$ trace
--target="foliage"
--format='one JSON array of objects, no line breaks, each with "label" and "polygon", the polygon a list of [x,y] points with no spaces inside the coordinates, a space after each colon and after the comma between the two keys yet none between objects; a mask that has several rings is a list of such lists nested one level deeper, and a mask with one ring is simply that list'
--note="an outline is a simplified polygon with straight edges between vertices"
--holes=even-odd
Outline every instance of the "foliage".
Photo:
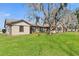
[{"label": "foliage", "polygon": [[6,33],[6,29],[2,29],[2,32],[5,33]]}]

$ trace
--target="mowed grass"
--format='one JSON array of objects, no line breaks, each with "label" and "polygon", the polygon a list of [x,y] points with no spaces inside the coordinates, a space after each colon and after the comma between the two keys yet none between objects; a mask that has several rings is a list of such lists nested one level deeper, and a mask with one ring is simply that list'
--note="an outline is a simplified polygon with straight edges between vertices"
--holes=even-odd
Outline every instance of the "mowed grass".
[{"label": "mowed grass", "polygon": [[79,54],[79,33],[77,32],[69,32],[65,33],[60,33],[51,35],[45,34],[38,34],[40,35],[34,34],[27,35],[13,36],[8,36],[0,34],[0,56],[78,56]]}]

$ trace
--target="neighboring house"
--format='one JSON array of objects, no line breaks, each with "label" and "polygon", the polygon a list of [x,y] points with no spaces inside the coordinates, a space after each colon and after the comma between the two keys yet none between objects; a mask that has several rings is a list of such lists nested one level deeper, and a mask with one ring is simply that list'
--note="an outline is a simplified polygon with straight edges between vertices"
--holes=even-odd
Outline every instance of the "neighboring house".
[{"label": "neighboring house", "polygon": [[30,34],[36,31],[37,28],[38,32],[40,32],[41,30],[41,33],[44,29],[44,31],[48,31],[49,27],[50,26],[39,26],[33,25],[29,23],[24,20],[13,21],[11,20],[5,20],[5,22],[4,26],[6,30],[6,34],[9,35],[17,35]]}]

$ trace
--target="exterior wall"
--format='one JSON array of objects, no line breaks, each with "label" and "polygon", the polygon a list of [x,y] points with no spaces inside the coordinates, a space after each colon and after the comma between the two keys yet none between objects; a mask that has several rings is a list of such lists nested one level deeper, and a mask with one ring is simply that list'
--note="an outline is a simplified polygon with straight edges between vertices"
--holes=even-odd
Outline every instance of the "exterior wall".
[{"label": "exterior wall", "polygon": [[11,34],[11,26],[6,25],[6,34],[9,35]]},{"label": "exterior wall", "polygon": [[19,32],[19,26],[12,26],[12,35],[19,35],[26,34],[30,34],[30,27],[28,26],[24,26],[24,32]]},{"label": "exterior wall", "polygon": [[[24,22],[20,22],[20,23],[13,24],[11,28],[11,35],[21,35],[26,34],[30,34],[30,25]],[[24,26],[24,32],[19,32],[19,26]],[[8,32],[7,31],[7,33],[8,33]],[[9,33],[10,35],[10,32]]]}]

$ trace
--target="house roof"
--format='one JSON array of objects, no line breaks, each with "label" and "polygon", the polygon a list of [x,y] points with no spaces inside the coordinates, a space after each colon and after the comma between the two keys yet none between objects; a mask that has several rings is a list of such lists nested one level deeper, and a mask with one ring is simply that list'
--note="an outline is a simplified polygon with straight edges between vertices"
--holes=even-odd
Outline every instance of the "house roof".
[{"label": "house roof", "polygon": [[5,24],[8,25],[10,25],[21,22],[24,22],[30,25],[33,25],[24,20],[5,20]]},{"label": "house roof", "polygon": [[46,24],[42,25],[38,24],[36,25],[31,25],[34,27],[49,27],[49,24]]},{"label": "house roof", "polygon": [[30,25],[30,26],[37,27],[50,27],[48,26],[43,26],[30,24],[30,23],[24,20],[13,20],[15,19],[11,20],[7,19],[5,21],[4,28],[6,24],[7,25],[10,25],[21,22],[24,22]]}]

